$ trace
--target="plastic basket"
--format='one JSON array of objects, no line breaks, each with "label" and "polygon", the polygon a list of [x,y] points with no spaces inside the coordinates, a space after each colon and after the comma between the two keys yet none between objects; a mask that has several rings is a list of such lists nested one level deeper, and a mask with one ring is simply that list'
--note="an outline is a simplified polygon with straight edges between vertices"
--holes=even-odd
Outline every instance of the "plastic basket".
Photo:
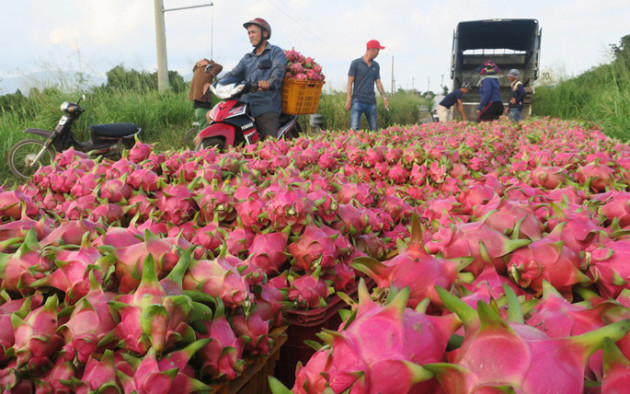
[{"label": "plastic basket", "polygon": [[246,369],[243,374],[233,381],[220,384],[211,385],[212,393],[217,394],[272,394],[268,382],[268,376],[274,376],[276,365],[280,357],[280,350],[287,340],[286,327],[280,329],[274,330],[275,344],[266,355],[257,359],[250,365]]},{"label": "plastic basket", "polygon": [[[294,385],[295,377],[295,372],[298,361],[305,365],[315,352],[315,350],[303,342],[307,340],[321,342],[316,334],[325,328],[330,330],[337,331],[341,322],[341,318],[337,311],[348,306],[338,295],[334,295],[331,299],[327,301],[327,306],[304,311],[294,310],[287,310],[286,317],[289,324],[287,331],[288,338],[287,341],[280,351],[280,358],[277,363],[276,376],[284,385],[290,388]],[[355,300],[358,289],[358,280],[357,284],[344,292]],[[370,290],[375,284],[371,279],[365,278],[366,285]]]},{"label": "plastic basket", "polygon": [[299,115],[312,114],[316,112],[318,107],[324,81],[299,81],[292,79],[284,79],[282,87],[282,112],[286,114],[295,115]]}]

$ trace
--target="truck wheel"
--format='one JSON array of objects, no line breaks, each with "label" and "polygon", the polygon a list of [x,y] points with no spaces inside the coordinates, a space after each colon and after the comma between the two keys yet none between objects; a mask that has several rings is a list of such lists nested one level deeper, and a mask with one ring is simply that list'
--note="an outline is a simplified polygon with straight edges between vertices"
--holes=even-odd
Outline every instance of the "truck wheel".
[{"label": "truck wheel", "polygon": [[[25,139],[13,145],[8,154],[8,164],[11,172],[16,176],[22,179],[29,179],[40,167],[52,164],[55,153],[50,147],[46,147],[44,141],[33,139]],[[43,148],[44,150],[38,161],[34,160]]]},{"label": "truck wheel", "polygon": [[203,140],[197,145],[195,151],[199,151],[203,149],[210,149],[214,147],[219,151],[224,151],[225,149],[225,140],[221,138],[217,137],[213,137],[211,138],[207,138]]}]

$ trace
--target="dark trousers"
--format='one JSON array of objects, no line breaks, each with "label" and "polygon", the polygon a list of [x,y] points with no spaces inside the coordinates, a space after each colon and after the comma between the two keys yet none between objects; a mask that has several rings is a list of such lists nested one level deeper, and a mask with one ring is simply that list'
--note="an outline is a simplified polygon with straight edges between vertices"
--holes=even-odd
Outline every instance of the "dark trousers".
[{"label": "dark trousers", "polygon": [[496,101],[490,103],[483,108],[478,115],[477,120],[478,122],[495,120],[499,118],[503,113],[503,105],[501,101]]},{"label": "dark trousers", "polygon": [[255,123],[261,140],[263,140],[267,137],[277,137],[279,126],[279,114],[274,112],[267,112],[262,114],[255,118]]}]

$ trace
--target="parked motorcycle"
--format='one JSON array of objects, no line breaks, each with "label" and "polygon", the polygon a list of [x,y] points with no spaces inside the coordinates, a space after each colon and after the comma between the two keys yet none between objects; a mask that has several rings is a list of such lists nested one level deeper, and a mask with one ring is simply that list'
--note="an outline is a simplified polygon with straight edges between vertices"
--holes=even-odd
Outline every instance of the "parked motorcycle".
[{"label": "parked motorcycle", "polygon": [[[242,144],[253,144],[260,140],[260,136],[256,127],[254,118],[249,114],[248,104],[238,100],[243,95],[258,89],[257,82],[243,81],[228,78],[224,78],[211,85],[210,89],[214,95],[222,100],[207,113],[209,126],[199,132],[195,138],[196,150],[205,149],[213,147],[223,150],[229,146],[236,146]],[[280,126],[275,138],[295,138],[302,132],[298,120],[298,115],[281,114],[279,121]],[[257,66],[262,69],[271,69],[271,61],[263,61]]]},{"label": "parked motorcycle", "polygon": [[75,138],[72,126],[85,110],[79,105],[84,95],[76,103],[66,102],[62,103],[60,109],[64,112],[53,131],[41,129],[29,128],[25,129],[24,133],[32,134],[46,138],[45,142],[38,139],[24,139],[13,145],[8,154],[8,162],[11,172],[19,178],[27,179],[35,173],[39,167],[51,164],[57,152],[62,152],[71,147],[78,151],[87,153],[94,157],[101,156],[114,160],[120,159],[123,148],[130,149],[135,143],[135,139],[141,132],[141,128],[130,122],[90,125],[91,141],[80,141]]}]

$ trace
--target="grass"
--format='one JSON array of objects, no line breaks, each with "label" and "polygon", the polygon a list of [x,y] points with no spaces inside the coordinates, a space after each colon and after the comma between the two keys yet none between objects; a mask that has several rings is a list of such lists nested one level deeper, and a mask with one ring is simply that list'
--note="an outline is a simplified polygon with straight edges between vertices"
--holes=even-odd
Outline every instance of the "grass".
[{"label": "grass", "polygon": [[625,141],[630,140],[630,51],[622,51],[614,61],[590,70],[580,76],[561,82],[554,86],[547,86],[537,88],[533,98],[533,115],[555,117],[565,119],[575,119],[596,124],[609,136]]}]

